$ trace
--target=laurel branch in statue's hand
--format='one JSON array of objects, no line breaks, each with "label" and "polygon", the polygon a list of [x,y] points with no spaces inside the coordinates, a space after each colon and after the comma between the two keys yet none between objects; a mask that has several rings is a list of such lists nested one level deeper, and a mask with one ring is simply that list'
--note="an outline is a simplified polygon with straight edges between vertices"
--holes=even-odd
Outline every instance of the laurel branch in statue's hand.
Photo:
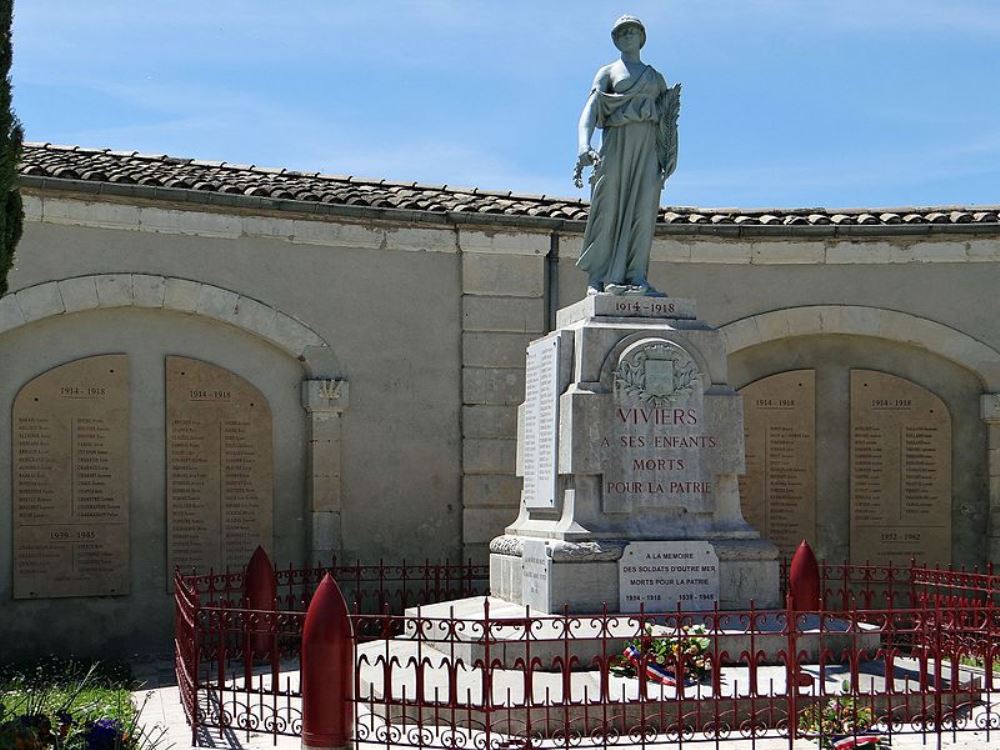
[{"label": "laurel branch in statue's hand", "polygon": [[593,149],[588,149],[579,153],[574,173],[574,185],[579,189],[583,189],[583,169],[587,166],[593,166],[596,172],[600,165],[601,158],[598,152]]}]

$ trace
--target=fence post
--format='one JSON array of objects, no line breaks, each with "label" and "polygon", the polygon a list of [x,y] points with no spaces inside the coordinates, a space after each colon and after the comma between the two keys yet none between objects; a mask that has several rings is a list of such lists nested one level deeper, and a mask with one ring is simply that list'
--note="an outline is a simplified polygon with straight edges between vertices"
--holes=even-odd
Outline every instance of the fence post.
[{"label": "fence post", "polygon": [[352,731],[352,686],[354,671],[354,640],[346,602],[340,589],[330,574],[326,573],[316,590],[308,609],[303,627],[301,651],[302,731],[302,749],[307,750],[322,750],[345,749],[349,747]]},{"label": "fence post", "polygon": [[[788,684],[790,692],[796,694],[799,687],[809,687],[813,685],[813,680],[810,674],[801,671],[796,639],[799,623],[798,612],[817,612],[820,608],[820,580],[819,567],[815,556],[806,540],[802,540],[792,559],[789,572],[789,592],[786,602],[786,610],[788,619],[788,644],[791,661]],[[822,631],[823,623],[821,615],[817,627]],[[797,731],[797,718],[793,728],[793,736]],[[792,710],[797,710],[794,697],[792,703]],[[820,643],[822,643],[822,632],[820,633]]]},{"label": "fence post", "polygon": [[794,610],[799,612],[808,611],[817,611],[820,607],[820,579],[818,563],[814,554],[807,541],[803,540],[797,548],[790,565],[789,578],[789,591]]},{"label": "fence post", "polygon": [[[244,575],[243,588],[244,607],[248,610],[276,612],[277,584],[272,564],[265,550],[259,545],[248,562]],[[248,612],[245,625],[246,633],[247,660],[251,663],[256,655],[265,656],[272,655],[275,647],[275,619],[264,617],[261,621],[254,623]]]}]

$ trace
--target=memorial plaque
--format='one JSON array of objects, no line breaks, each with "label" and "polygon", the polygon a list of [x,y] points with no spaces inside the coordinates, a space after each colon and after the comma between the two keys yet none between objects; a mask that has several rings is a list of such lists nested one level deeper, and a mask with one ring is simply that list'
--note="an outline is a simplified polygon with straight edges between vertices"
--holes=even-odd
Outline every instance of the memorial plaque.
[{"label": "memorial plaque", "polygon": [[851,559],[853,563],[907,564],[912,557],[923,564],[951,563],[952,461],[951,419],[946,406],[940,398],[920,386],[898,376],[866,370],[851,370]]},{"label": "memorial plaque", "polygon": [[745,519],[778,547],[782,555],[791,556],[803,538],[815,547],[816,509],[815,436],[815,371],[797,370],[772,375],[751,383],[740,390],[744,403],[744,423],[746,454],[746,473],[739,479],[741,504]]},{"label": "memorial plaque", "polygon": [[526,367],[526,388],[523,412],[523,441],[522,445],[523,489],[524,505],[529,508],[555,508],[558,465],[557,451],[558,447],[557,440],[559,424],[559,336],[553,336],[532,342],[527,348]]},{"label": "memorial plaque", "polygon": [[605,429],[593,434],[603,470],[602,488],[603,506],[605,513],[629,513],[644,508],[683,508],[689,512],[710,511],[719,439],[712,431],[704,406],[703,388],[699,369],[690,354],[677,344],[665,340],[653,339],[639,342],[623,352],[614,372],[613,392],[602,420]]},{"label": "memorial plaque", "polygon": [[656,541],[652,542],[633,542],[627,545],[619,562],[619,607],[621,612],[638,612],[643,604],[646,612],[664,612],[676,609],[679,603],[685,611],[703,611],[713,609],[719,598],[719,561],[712,544],[702,541]]},{"label": "memorial plaque", "polygon": [[129,395],[127,355],[99,355],[63,364],[33,379],[18,392],[12,408],[13,438],[13,595],[15,599],[84,596],[121,595],[129,593]]},{"label": "memorial plaque", "polygon": [[271,549],[273,501],[273,447],[271,410],[263,394],[243,378],[215,365],[178,356],[166,357],[168,571],[195,568],[202,571],[244,567],[258,544]]},{"label": "memorial plaque", "polygon": [[534,610],[546,613],[550,612],[550,584],[552,560],[548,555],[547,545],[545,541],[532,539],[527,539],[523,541],[522,554],[522,602],[528,605]]}]

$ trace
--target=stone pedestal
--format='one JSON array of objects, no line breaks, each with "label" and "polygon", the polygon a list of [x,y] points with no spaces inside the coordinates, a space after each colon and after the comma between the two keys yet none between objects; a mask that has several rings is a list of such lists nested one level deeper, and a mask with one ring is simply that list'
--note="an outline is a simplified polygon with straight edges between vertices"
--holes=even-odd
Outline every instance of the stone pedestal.
[{"label": "stone pedestal", "polygon": [[691,300],[603,295],[591,296],[557,313],[557,330],[529,345],[525,402],[519,411],[517,470],[524,480],[519,516],[491,545],[491,591],[494,596],[541,611],[597,612],[606,604],[609,611],[665,611],[680,605],[686,609],[735,609],[779,606],[777,552],[741,515],[737,477],[744,469],[743,402],[727,381],[726,352],[719,332],[698,318]]}]

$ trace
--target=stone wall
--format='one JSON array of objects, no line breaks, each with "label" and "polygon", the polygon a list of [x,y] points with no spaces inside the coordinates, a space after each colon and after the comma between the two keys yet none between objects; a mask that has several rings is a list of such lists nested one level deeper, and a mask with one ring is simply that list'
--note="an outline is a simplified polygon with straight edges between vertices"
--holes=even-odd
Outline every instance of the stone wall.
[{"label": "stone wall", "polygon": [[[80,608],[141,648],[163,642],[170,602],[165,595],[163,362],[168,353],[202,359],[243,376],[267,395],[275,418],[275,557],[284,563],[341,554],[368,559],[485,557],[487,545],[516,515],[521,482],[514,476],[516,408],[523,398],[525,345],[551,327],[555,310],[582,297],[586,278],[574,268],[583,230],[579,224],[429,216],[427,221],[325,217],[193,206],[35,190],[27,193],[27,221],[8,295],[0,303],[0,444],[0,475],[9,476],[11,459],[10,407],[15,394],[31,378],[59,364],[91,354],[124,352],[132,359],[132,593],[128,598],[11,602],[11,484],[0,481],[0,637],[28,638],[26,623],[41,615],[57,622]],[[839,236],[826,227],[786,228],[783,236],[664,227],[654,246],[650,280],[673,295],[696,299],[700,318],[724,328],[734,386],[797,367],[817,369],[820,552],[835,557],[846,554],[844,387],[848,367],[876,369],[909,378],[946,400],[954,425],[954,545],[957,563],[1000,562],[1000,331],[996,326],[1000,272],[1000,233],[961,233],[960,226],[922,235],[880,226],[881,235]]]},{"label": "stone wall", "polygon": [[517,405],[523,401],[525,348],[530,341],[547,331],[546,282],[545,266],[551,238],[545,234],[512,234],[461,231],[460,238],[462,253],[462,302],[463,308],[462,391],[463,483],[462,490],[464,555],[484,561],[489,541],[517,515],[521,482],[514,476]]}]

